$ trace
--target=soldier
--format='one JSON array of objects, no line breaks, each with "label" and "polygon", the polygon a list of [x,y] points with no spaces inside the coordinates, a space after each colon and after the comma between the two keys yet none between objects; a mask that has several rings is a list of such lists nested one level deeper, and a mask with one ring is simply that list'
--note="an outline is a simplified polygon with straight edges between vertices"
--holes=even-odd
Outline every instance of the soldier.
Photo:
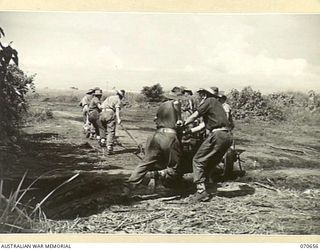
[{"label": "soldier", "polygon": [[311,112],[314,112],[316,110],[317,106],[317,102],[316,98],[317,99],[315,91],[311,90],[308,93],[308,107]]},{"label": "soldier", "polygon": [[143,182],[145,176],[149,172],[149,177],[156,181],[161,180],[165,184],[175,183],[182,176],[181,169],[181,164],[182,148],[178,129],[180,124],[182,123],[181,118],[181,105],[179,101],[169,100],[160,105],[155,120],[157,128],[156,132],[148,138],[146,145],[146,154],[142,164],[138,165],[131,175],[125,186],[124,193],[126,196],[133,189]]},{"label": "soldier", "polygon": [[227,118],[230,124],[230,130],[233,130],[234,128],[234,124],[232,115],[232,111],[230,106],[227,102],[226,104],[227,97],[225,96],[227,95],[221,94],[219,96],[219,101],[221,102],[222,106],[226,113],[227,114]]},{"label": "soldier", "polygon": [[192,91],[188,89],[185,89],[181,91],[184,96],[184,100],[183,98],[181,109],[182,113],[182,117],[183,119],[187,117],[193,113],[195,109],[195,105],[194,101],[192,97],[193,96],[193,92]]},{"label": "soldier", "polygon": [[79,104],[80,107],[82,107],[82,112],[84,127],[83,125],[84,130],[87,134],[87,137],[91,136],[90,135],[90,130],[91,124],[89,121],[89,106],[91,99],[92,101],[94,91],[96,90],[92,89],[89,89],[86,93],[86,94],[81,100]]},{"label": "soldier", "polygon": [[[112,154],[113,150],[115,134],[116,130],[116,122],[118,125],[122,123],[121,122],[120,114],[121,102],[125,96],[125,90],[117,90],[115,95],[110,96],[106,98],[106,99],[102,104],[102,111],[100,116],[100,120],[102,125],[102,127],[100,130],[101,143],[99,144],[102,146],[107,146],[107,154]],[[107,137],[106,139],[106,135],[107,133]]]},{"label": "soldier", "polygon": [[95,130],[96,137],[99,141],[100,139],[100,135],[99,131],[102,126],[100,119],[100,113],[102,109],[101,104],[102,90],[97,88],[95,91],[94,91],[92,100],[90,101],[89,108],[89,122],[91,122]]},{"label": "soldier", "polygon": [[218,165],[229,148],[232,144],[233,139],[229,129],[229,122],[226,113],[223,108],[221,103],[218,100],[218,88],[212,87],[213,88],[200,89],[198,92],[201,98],[202,99],[198,108],[193,114],[186,119],[184,125],[190,124],[199,117],[203,117],[203,123],[196,128],[190,129],[187,126],[187,133],[191,133],[195,132],[199,129],[204,128],[208,131],[208,136],[202,143],[193,158],[192,166],[193,168],[194,181],[197,191],[191,198],[194,201],[208,201],[210,197],[206,190],[205,182],[206,180],[206,174],[209,170],[208,168],[214,167]]}]

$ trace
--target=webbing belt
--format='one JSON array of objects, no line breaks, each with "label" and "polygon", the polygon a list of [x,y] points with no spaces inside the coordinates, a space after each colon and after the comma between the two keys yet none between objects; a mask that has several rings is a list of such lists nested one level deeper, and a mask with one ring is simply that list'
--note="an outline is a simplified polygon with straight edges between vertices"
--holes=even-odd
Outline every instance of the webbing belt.
[{"label": "webbing belt", "polygon": [[229,129],[225,127],[221,127],[223,128],[216,128],[212,130],[211,131],[211,132],[222,131],[229,131]]}]

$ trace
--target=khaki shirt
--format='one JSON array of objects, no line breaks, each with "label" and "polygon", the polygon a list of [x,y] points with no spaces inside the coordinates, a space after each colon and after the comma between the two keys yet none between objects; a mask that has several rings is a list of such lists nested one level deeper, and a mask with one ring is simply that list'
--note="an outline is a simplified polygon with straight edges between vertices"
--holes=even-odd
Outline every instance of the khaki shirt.
[{"label": "khaki shirt", "polygon": [[91,95],[86,95],[81,99],[80,104],[80,106],[84,107],[85,105],[89,105],[91,100],[92,100],[93,96]]},{"label": "khaki shirt", "polygon": [[121,107],[121,101],[119,96],[117,95],[115,95],[107,97],[105,101],[102,104],[102,109],[110,109],[114,111],[115,111],[117,107],[118,108],[120,109]]},{"label": "khaki shirt", "polygon": [[175,129],[176,127],[176,123],[179,118],[180,118],[178,114],[182,112],[179,110],[181,108],[179,102],[175,107],[174,102],[175,101],[167,101],[163,103],[162,103],[158,109],[155,122],[156,122],[157,128],[170,128]]},{"label": "khaki shirt", "polygon": [[194,112],[195,108],[194,101],[190,98],[191,99],[187,99],[182,101],[182,105],[181,110],[184,112],[189,112],[191,114]]},{"label": "khaki shirt", "polygon": [[100,112],[99,105],[101,102],[97,97],[93,97],[91,101],[90,100],[89,108],[89,112],[94,110],[98,110],[96,111]]},{"label": "khaki shirt", "polygon": [[209,98],[204,99],[199,106],[197,110],[200,116],[202,116],[205,124],[206,129],[210,131],[213,129],[224,127],[230,127],[226,112],[225,111],[221,104],[216,98],[212,97],[207,97]]}]

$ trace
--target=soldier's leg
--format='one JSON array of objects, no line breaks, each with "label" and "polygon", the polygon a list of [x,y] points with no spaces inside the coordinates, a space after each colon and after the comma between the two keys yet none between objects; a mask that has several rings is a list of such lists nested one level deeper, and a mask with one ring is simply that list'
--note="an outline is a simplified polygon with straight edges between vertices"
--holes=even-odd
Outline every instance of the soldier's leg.
[{"label": "soldier's leg", "polygon": [[86,124],[87,122],[88,111],[84,108],[83,107],[82,113],[83,119],[83,123]]},{"label": "soldier's leg", "polygon": [[126,193],[131,190],[143,182],[144,179],[148,172],[151,171],[156,170],[159,163],[159,158],[161,155],[161,149],[160,149],[156,135],[157,133],[154,134],[154,135],[148,138],[146,145],[146,154],[142,164],[140,164],[136,167],[127,181],[126,180],[125,187]]},{"label": "soldier's leg", "polygon": [[182,147],[181,142],[180,142],[175,134],[167,134],[162,142],[160,146],[161,146],[163,152],[165,152],[164,157],[166,159],[164,163],[164,169],[159,171],[158,171],[161,180],[164,185],[169,187],[179,183],[176,183],[181,179],[182,175],[181,163],[182,157]]},{"label": "soldier's leg", "polygon": [[[201,182],[205,182],[205,173],[207,167],[213,168],[217,166],[221,161],[224,155],[231,145],[232,143],[232,138],[229,132],[223,131],[216,131],[218,132],[211,133],[205,141],[201,145],[198,150],[193,159],[193,170],[195,174],[195,180],[194,178],[195,183]],[[210,165],[207,164],[210,162]]]},{"label": "soldier's leg", "polygon": [[193,158],[193,169],[194,179],[194,183],[198,184],[199,183],[204,183],[205,181],[206,165],[209,160],[210,159],[208,155],[210,154],[213,149],[214,145],[211,143],[213,135],[214,134],[210,134],[203,142],[196,153]]},{"label": "soldier's leg", "polygon": [[103,116],[100,116],[99,121],[98,119],[99,132],[100,138],[100,142],[99,142],[101,147],[105,147],[106,145],[106,132],[107,122],[105,121]]},{"label": "soldier's leg", "polygon": [[224,156],[223,160],[224,164],[224,175],[226,178],[232,176],[232,175],[234,168],[234,164],[237,160],[237,155],[235,150],[231,148],[229,148]]},{"label": "soldier's leg", "polygon": [[85,105],[82,110],[83,118],[83,122],[84,124],[88,124],[89,109],[88,105]]},{"label": "soldier's leg", "polygon": [[[91,125],[91,123],[89,121],[89,111],[84,108],[83,111],[83,118],[84,126],[83,124],[84,133],[86,134],[86,138],[89,138],[91,133],[90,129]],[[87,108],[87,105],[86,106]]]},{"label": "soldier's leg", "polygon": [[115,119],[109,120],[106,127],[107,131],[107,149],[109,153],[112,153],[113,151],[114,143],[116,128],[116,123]]},{"label": "soldier's leg", "polygon": [[99,118],[99,114],[98,111],[93,111],[89,113],[89,120],[92,124],[95,130],[96,135],[99,136],[99,126],[97,122]]},{"label": "soldier's leg", "polygon": [[128,183],[134,187],[135,187],[143,182],[144,177],[146,176],[147,172],[154,170],[154,163],[155,165],[157,161],[155,158],[154,160],[150,159],[151,160],[145,161],[141,164],[138,165],[134,170],[128,180]]},{"label": "soldier's leg", "polygon": [[223,156],[228,149],[232,145],[232,140],[231,136],[229,132],[222,131],[218,131],[213,133],[210,133],[206,140],[202,143],[198,150],[193,159],[193,164],[194,182],[197,187],[197,192],[194,198],[199,201],[204,201],[209,199],[209,195],[205,192],[206,190],[205,184],[206,178],[206,170],[209,160],[211,164],[209,168],[215,167],[221,160]]},{"label": "soldier's leg", "polygon": [[[226,154],[230,148],[230,147],[232,144],[232,136],[230,132],[222,131],[218,131],[214,133],[216,134],[215,146],[215,152],[212,152],[211,160],[210,163],[209,168],[212,169],[216,167],[217,165],[223,161],[223,157],[226,156],[227,158],[228,163],[232,160],[231,157],[232,156],[231,154],[227,155]],[[231,170],[228,167],[227,171]]]}]

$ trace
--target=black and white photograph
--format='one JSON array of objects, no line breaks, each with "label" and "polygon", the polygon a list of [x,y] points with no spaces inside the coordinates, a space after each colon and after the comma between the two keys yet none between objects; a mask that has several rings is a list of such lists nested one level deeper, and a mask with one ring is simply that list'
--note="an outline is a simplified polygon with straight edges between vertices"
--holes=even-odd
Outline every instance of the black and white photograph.
[{"label": "black and white photograph", "polygon": [[45,234],[76,234],[231,235],[320,235],[320,18],[320,14],[239,13],[75,12],[32,11],[0,11],[0,234],[38,233]]}]

